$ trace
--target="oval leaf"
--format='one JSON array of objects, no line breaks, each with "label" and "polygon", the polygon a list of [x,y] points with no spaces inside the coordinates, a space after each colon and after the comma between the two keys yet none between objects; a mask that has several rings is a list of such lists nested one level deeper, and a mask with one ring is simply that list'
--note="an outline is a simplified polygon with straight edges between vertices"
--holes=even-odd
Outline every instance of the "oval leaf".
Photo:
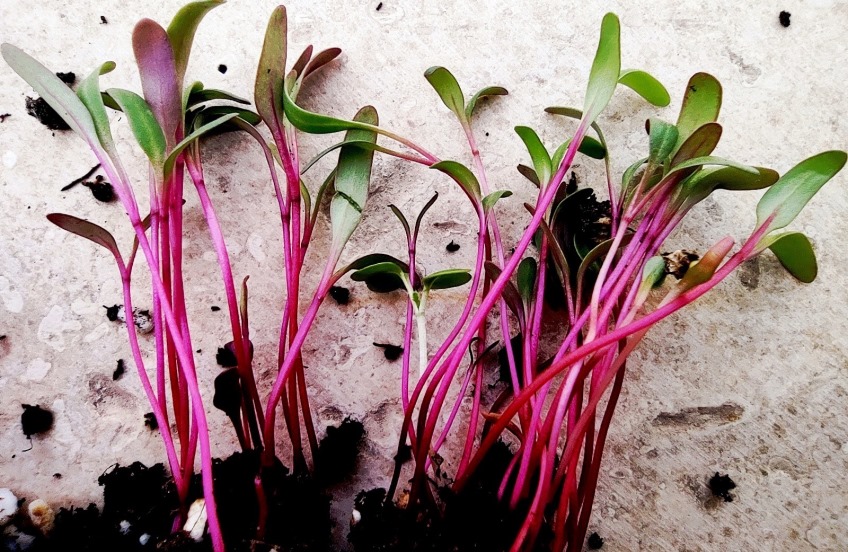
[{"label": "oval leaf", "polygon": [[535,259],[531,257],[525,257],[520,262],[516,272],[517,286],[518,290],[523,300],[525,305],[530,305],[533,300],[533,292],[535,284],[537,271],[537,264]]},{"label": "oval leaf", "polygon": [[455,161],[445,160],[447,161],[441,161],[430,166],[431,169],[436,169],[452,177],[461,187],[475,205],[479,205],[481,200],[481,193],[479,183],[472,171],[462,164]]},{"label": "oval leaf", "polygon": [[457,81],[450,71],[443,67],[436,66],[428,69],[424,75],[427,80],[438,94],[444,103],[457,117],[461,121],[466,121],[464,96],[460,87]]},{"label": "oval leaf", "polygon": [[810,283],[814,281],[817,275],[817,263],[815,253],[809,239],[803,234],[799,232],[789,232],[770,236],[762,241],[758,248],[768,247],[790,274],[803,283]]},{"label": "oval leaf", "polygon": [[108,231],[97,225],[88,221],[70,215],[57,213],[52,213],[47,215],[47,219],[54,224],[67,231],[87,239],[105,248],[111,252],[116,259],[120,260],[121,256],[114,238]]},{"label": "oval leaf", "polygon": [[758,226],[762,225],[769,217],[773,217],[768,227],[768,232],[785,227],[798,215],[803,208],[822,186],[840,171],[846,163],[846,152],[834,150],[818,154],[799,163],[778,180],[763,196],[757,206],[757,221]]},{"label": "oval leaf", "polygon": [[182,109],[181,80],[177,75],[174,54],[167,32],[156,22],[150,19],[143,19],[134,27],[132,40],[133,48],[140,74],[144,97],[164,133],[167,145],[171,147],[176,143],[177,129],[183,124]]},{"label": "oval leaf", "polygon": [[110,61],[104,63],[80,83],[76,93],[91,115],[99,142],[103,145],[104,149],[114,156],[116,153],[108,116],[105,107],[99,84],[99,77],[112,71],[117,65]]},{"label": "oval leaf", "polygon": [[522,140],[529,153],[533,163],[537,177],[539,178],[540,182],[546,185],[549,182],[552,175],[552,165],[551,158],[549,153],[535,131],[532,128],[524,126],[516,126],[515,131]]},{"label": "oval leaf", "polygon": [[671,167],[674,168],[685,161],[692,158],[708,156],[713,152],[721,137],[722,133],[722,127],[717,123],[711,122],[703,125],[691,133],[678,147],[671,162]]},{"label": "oval leaf", "polygon": [[649,162],[655,165],[662,165],[669,158],[676,145],[679,134],[677,128],[673,125],[658,119],[650,118],[646,124],[649,135]]},{"label": "oval leaf", "polygon": [[166,138],[151,108],[145,100],[136,93],[126,90],[114,88],[107,90],[108,95],[114,99],[127,117],[132,132],[138,143],[154,167],[161,168],[165,159],[166,147]]},{"label": "oval leaf", "polygon": [[493,86],[482,89],[472,96],[465,108],[465,113],[468,120],[470,121],[473,115],[478,102],[484,98],[492,96],[503,96],[508,95],[508,91],[505,88],[497,86]]},{"label": "oval leaf", "polygon": [[224,3],[224,0],[205,0],[186,4],[177,12],[168,27],[167,34],[172,47],[178,81],[181,85],[184,78],[195,34],[200,22],[210,10]]},{"label": "oval leaf", "polygon": [[[340,149],[335,181],[335,194],[331,200],[330,211],[333,239],[333,251],[339,254],[359,223],[367,200],[374,151],[352,146],[345,146]],[[372,106],[365,106],[355,115],[354,120],[363,122],[373,126],[378,124],[378,114]],[[345,140],[376,142],[377,134],[370,130],[349,130]]]},{"label": "oval leaf", "polygon": [[8,43],[3,43],[0,47],[0,53],[9,66],[35,90],[57,113],[64,121],[92,147],[97,148],[100,144],[93,119],[83,102],[76,96],[72,90],[53,73],[36,60],[18,48]]},{"label": "oval leaf", "polygon": [[506,190],[497,190],[483,198],[482,203],[483,207],[486,212],[490,211],[493,206],[502,198],[509,197],[513,195],[512,191]]},{"label": "oval leaf", "polygon": [[271,131],[276,134],[283,134],[283,115],[280,111],[280,106],[285,105],[281,95],[285,92],[284,85],[287,45],[287,17],[285,7],[281,5],[274,9],[268,23],[258,65],[254,88],[254,101],[257,111]]},{"label": "oval leaf", "polygon": [[722,100],[722,87],[716,78],[707,73],[697,73],[689,79],[676,125],[679,131],[678,146],[682,144],[695,130],[707,123],[716,121],[720,111]]},{"label": "oval leaf", "polygon": [[616,88],[620,74],[620,24],[618,18],[615,14],[607,13],[602,20],[599,43],[590,73],[584,105],[583,114],[583,120],[588,123],[593,123],[609,102]]},{"label": "oval leaf", "polygon": [[645,71],[637,70],[624,70],[619,77],[619,83],[630,88],[654,106],[661,107],[665,107],[669,105],[670,101],[670,96],[666,88],[654,77]]},{"label": "oval leaf", "polygon": [[422,282],[425,289],[434,290],[443,289],[447,289],[461,286],[469,282],[472,278],[469,270],[465,269],[449,269],[435,272],[423,278]]}]

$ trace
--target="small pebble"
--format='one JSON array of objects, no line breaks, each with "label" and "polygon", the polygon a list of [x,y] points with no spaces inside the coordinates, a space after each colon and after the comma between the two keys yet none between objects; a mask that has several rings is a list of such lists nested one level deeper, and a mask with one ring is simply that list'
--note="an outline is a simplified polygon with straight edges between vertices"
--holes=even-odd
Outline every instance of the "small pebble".
[{"label": "small pebble", "polygon": [[191,505],[183,528],[195,542],[202,542],[205,531],[207,520],[207,513],[204,499],[201,498],[194,501]]},{"label": "small pebble", "polygon": [[42,499],[36,499],[29,504],[28,509],[29,517],[33,524],[41,533],[46,535],[52,531],[55,518],[54,510]]},{"label": "small pebble", "polygon": [[18,510],[18,499],[10,489],[6,488],[0,488],[0,526],[4,526],[9,523]]}]

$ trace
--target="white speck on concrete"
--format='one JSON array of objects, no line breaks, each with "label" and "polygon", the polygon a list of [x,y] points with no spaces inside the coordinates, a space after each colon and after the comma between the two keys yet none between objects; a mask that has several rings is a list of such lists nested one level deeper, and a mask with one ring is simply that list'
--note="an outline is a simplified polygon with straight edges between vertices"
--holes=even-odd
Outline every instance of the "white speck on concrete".
[{"label": "white speck on concrete", "polygon": [[263,250],[264,240],[261,235],[254,233],[249,236],[247,243],[247,247],[250,254],[256,261],[261,263],[265,260],[266,256]]},{"label": "white speck on concrete", "polygon": [[0,276],[0,300],[2,300],[7,311],[14,313],[19,313],[22,311],[24,303],[22,294],[12,288],[10,280],[4,276]]},{"label": "white speck on concrete", "polygon": [[28,364],[25,372],[21,377],[22,380],[35,382],[40,381],[45,377],[53,365],[41,358],[35,358]]},{"label": "white speck on concrete", "polygon": [[66,332],[76,331],[81,328],[81,324],[77,321],[64,321],[64,309],[58,305],[54,305],[40,323],[37,334],[40,341],[48,345],[57,351],[64,351],[66,346],[65,337]]},{"label": "white speck on concrete", "polygon": [[11,151],[6,151],[2,157],[2,162],[6,168],[12,168],[16,165],[18,157],[17,154]]}]

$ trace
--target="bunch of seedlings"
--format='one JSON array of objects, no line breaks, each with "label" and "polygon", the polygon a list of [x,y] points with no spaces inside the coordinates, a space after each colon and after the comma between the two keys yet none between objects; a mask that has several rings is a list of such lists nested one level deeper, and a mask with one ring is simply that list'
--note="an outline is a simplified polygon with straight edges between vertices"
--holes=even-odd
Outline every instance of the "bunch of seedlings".
[{"label": "bunch of seedlings", "polygon": [[[313,422],[302,350],[327,295],[346,302],[339,280],[347,274],[377,293],[404,292],[408,297],[401,355],[400,400],[404,413],[389,488],[364,491],[357,497],[350,539],[356,550],[581,550],[587,534],[605,443],[631,353],[653,325],[704,295],[745,262],[769,249],[800,282],[811,282],[817,274],[811,242],[801,233],[784,230],[813,196],[846,162],[845,152],[828,151],[803,160],[785,174],[712,155],[720,138],[721,86],[713,76],[701,72],[691,77],[675,124],[653,117],[646,122],[647,151],[619,176],[612,174],[610,153],[598,120],[620,83],[660,108],[671,103],[665,87],[645,71],[621,69],[618,17],[604,16],[582,108],[552,107],[545,111],[577,121],[576,131],[551,151],[531,127],[515,127],[532,160],[518,170],[539,188],[535,202],[524,204],[529,221],[517,244],[505,243],[497,215],[513,192],[491,187],[474,132],[475,109],[482,98],[507,95],[502,87],[486,87],[467,99],[453,75],[443,67],[429,68],[424,75],[465,132],[471,164],[437,158],[425,148],[380,126],[375,108],[364,106],[350,120],[306,111],[297,104],[297,96],[311,75],[341,54],[337,47],[314,53],[311,45],[287,66],[286,10],[278,6],[269,21],[257,70],[253,105],[232,94],[185,81],[193,37],[204,15],[223,2],[210,0],[186,4],[166,28],[147,18],[137,24],[132,41],[144,93],[115,88],[101,90],[100,77],[115,69],[112,61],[100,65],[75,90],[19,48],[4,43],[2,57],[33,88],[62,121],[89,144],[136,234],[132,246],[123,252],[107,229],[68,214],[49,214],[48,220],[105,248],[114,257],[123,287],[123,313],[132,313],[141,287],[152,294],[152,339],[142,342],[137,324],[125,324],[133,361],[163,441],[168,473],[133,465],[104,479],[107,511],[117,524],[118,512],[144,510],[118,491],[118,480],[143,502],[145,485],[165,489],[165,507],[150,507],[162,532],[153,536],[142,515],[135,528],[107,539],[110,547],[233,550],[274,545],[285,551],[329,549],[326,487],[353,464],[330,436],[357,443],[363,428],[348,420],[319,444]],[[284,272],[276,377],[268,390],[260,390],[255,379],[249,319],[247,276],[238,281],[204,175],[202,138],[226,132],[245,132],[262,152],[279,209]],[[342,254],[366,209],[375,152],[436,169],[457,184],[476,214],[477,240],[474,267],[421,274],[417,245],[425,214],[439,196],[433,195],[412,224],[396,206],[390,206],[406,235],[406,259],[376,252],[339,266]],[[218,356],[229,367],[216,377],[213,404],[231,420],[241,450],[223,462],[212,458],[207,416],[191,334],[199,325],[187,315],[183,217],[186,180],[197,195],[220,268],[232,336]],[[752,229],[737,247],[732,236],[721,239],[701,255],[685,250],[667,253],[666,241],[692,208],[718,190],[764,190]],[[464,304],[452,328],[433,353],[427,341],[427,307],[433,292],[468,285]],[[306,294],[301,290],[306,257],[323,205],[328,202],[332,234],[316,290]],[[112,110],[121,111],[150,166],[146,176],[132,178],[125,170],[111,133]],[[580,186],[567,177],[579,155],[602,162],[607,180],[601,190]],[[298,134],[345,134],[310,161],[301,160]],[[312,185],[311,171],[319,160],[337,154],[335,168]],[[287,431],[290,471],[279,456],[278,415]],[[502,381],[494,399],[483,392],[493,363]],[[139,251],[149,270],[149,282],[132,279]],[[88,510],[73,509],[61,515],[105,524]],[[151,347],[155,361],[147,365],[143,347]],[[147,203],[137,198],[146,177]]]}]

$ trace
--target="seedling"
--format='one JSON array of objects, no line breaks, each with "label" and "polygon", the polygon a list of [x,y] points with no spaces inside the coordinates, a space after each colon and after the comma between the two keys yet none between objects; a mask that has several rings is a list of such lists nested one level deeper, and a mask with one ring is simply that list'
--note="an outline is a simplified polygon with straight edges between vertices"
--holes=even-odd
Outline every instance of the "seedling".
[{"label": "seedling", "polygon": [[[306,111],[296,101],[310,76],[340,55],[335,47],[314,54],[311,45],[287,66],[287,14],[281,5],[271,14],[256,74],[253,113],[244,98],[184,80],[193,37],[204,15],[222,1],[204,0],[181,8],[167,29],[146,18],[137,24],[132,38],[144,95],[118,88],[101,89],[99,78],[115,69],[112,61],[100,65],[74,90],[19,48],[3,43],[2,56],[62,122],[88,143],[129,219],[136,238],[127,255],[105,228],[66,214],[48,214],[48,220],[105,248],[114,257],[123,286],[123,305],[105,308],[110,320],[132,319],[126,328],[133,359],[151,409],[144,422],[161,435],[179,501],[174,528],[184,527],[189,515],[189,491],[199,447],[204,506],[214,551],[226,550],[214,492],[210,441],[186,306],[182,235],[185,174],[193,184],[219,264],[232,336],[215,358],[226,369],[216,377],[213,404],[230,419],[246,460],[255,459],[251,499],[255,498],[257,540],[274,529],[268,518],[271,490],[281,471],[275,428],[279,406],[291,446],[291,465],[300,482],[310,471],[310,459],[327,478],[337,479],[325,462],[333,445],[319,446],[311,414],[302,349],[328,294],[344,306],[350,292],[337,284],[347,274],[377,294],[401,291],[408,297],[402,345],[379,344],[388,360],[402,356],[400,400],[404,412],[389,492],[363,494],[355,501],[360,519],[394,500],[405,460],[415,460],[409,493],[402,502],[412,520],[437,520],[442,514],[441,499],[493,496],[515,526],[510,550],[530,550],[547,534],[551,550],[580,550],[585,540],[607,434],[623,383],[627,358],[651,327],[714,288],[743,263],[769,249],[800,282],[813,282],[818,271],[811,242],[800,232],[784,231],[820,188],[843,168],[847,154],[833,150],[809,157],[784,174],[711,155],[720,139],[721,84],[710,74],[697,73],[689,80],[676,123],[648,119],[646,156],[632,163],[620,178],[613,175],[607,143],[598,120],[621,83],[658,108],[671,103],[665,87],[645,71],[621,69],[619,18],[605,15],[582,108],[551,106],[546,113],[577,120],[576,132],[551,149],[530,126],[514,127],[531,160],[517,169],[539,189],[522,237],[511,248],[504,244],[497,214],[512,191],[492,188],[475,138],[474,121],[480,99],[507,96],[505,88],[491,85],[468,97],[445,67],[431,67],[423,75],[461,127],[469,147],[471,166],[437,157],[422,146],[381,126],[375,108],[364,106],[349,120]],[[277,349],[278,370],[264,402],[254,377],[247,276],[237,286],[225,239],[204,177],[201,138],[234,130],[247,133],[262,150],[279,208],[285,270],[285,297]],[[418,243],[424,216],[438,198],[434,195],[411,223],[397,206],[389,205],[406,236],[406,260],[376,252],[339,266],[345,249],[366,210],[373,158],[378,153],[430,167],[454,181],[474,209],[478,225],[474,267],[420,273]],[[664,243],[688,212],[715,191],[767,190],[756,208],[756,224],[738,248],[726,236],[702,254],[687,250],[669,252]],[[107,109],[120,110],[149,164],[149,204],[142,209],[118,154]],[[331,239],[317,288],[309,299],[300,292],[306,257],[325,198],[330,204]],[[449,288],[464,295],[463,307],[448,335],[431,355],[427,340],[427,304]],[[604,164],[605,191],[579,186],[571,171],[578,154]],[[133,308],[133,267],[139,251],[150,271],[151,312]],[[298,145],[298,133],[344,133],[345,137],[304,163]],[[486,360],[498,357],[503,381],[497,400],[483,402]],[[450,439],[461,452],[456,473],[446,475],[440,451]],[[334,169],[310,187],[313,166],[330,153],[339,156]],[[149,377],[139,336],[151,328],[155,377]],[[334,435],[359,442],[362,427],[347,421]],[[543,337],[559,344],[552,357],[542,354]],[[432,488],[449,475],[454,480],[448,493]],[[467,423],[460,424],[463,400],[471,393]],[[481,495],[468,491],[485,483],[492,488]],[[413,370],[413,336],[417,342],[417,370]],[[460,246],[451,240],[445,251],[454,253]],[[378,136],[393,141],[392,148],[378,143]],[[271,141],[258,128],[264,122]]]}]

